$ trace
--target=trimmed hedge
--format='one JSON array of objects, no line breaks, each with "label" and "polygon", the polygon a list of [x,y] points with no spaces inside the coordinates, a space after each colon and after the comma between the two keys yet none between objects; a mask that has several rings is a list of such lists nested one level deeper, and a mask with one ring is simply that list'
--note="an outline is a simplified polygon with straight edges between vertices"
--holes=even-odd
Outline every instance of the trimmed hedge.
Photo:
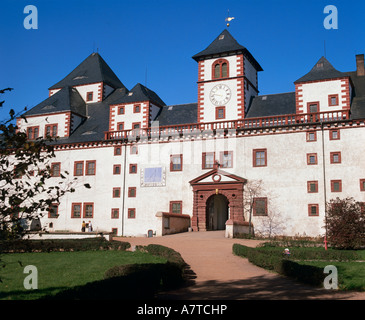
[{"label": "trimmed hedge", "polygon": [[114,241],[108,241],[103,237],[95,237],[97,238],[77,239],[58,239],[36,240],[20,240],[0,241],[0,253],[11,253],[34,252],[42,252],[65,251],[75,251],[98,250],[120,250],[124,251],[130,248],[130,243],[126,242]]},{"label": "trimmed hedge", "polygon": [[322,285],[325,277],[325,275],[322,268],[319,268],[314,266],[302,265],[295,262],[282,257],[280,253],[276,249],[276,251],[261,250],[257,248],[252,248],[248,247],[238,244],[233,244],[233,253],[239,256],[245,257],[252,263],[260,267],[270,270],[272,270],[278,273],[295,279],[301,282],[313,285],[318,286]]},{"label": "trimmed hedge", "polygon": [[185,279],[185,270],[187,266],[186,262],[184,261],[179,252],[167,247],[160,245],[155,244],[151,244],[146,246],[137,246],[137,250],[148,252],[150,254],[168,259],[164,267],[161,280],[162,282],[162,289],[171,289],[176,288],[180,286],[184,283]]},{"label": "trimmed hedge", "polygon": [[[286,246],[290,248],[290,258],[298,260],[327,260],[346,261],[361,260],[360,256],[356,250],[345,250],[347,251],[332,249],[324,250],[324,248],[298,247]],[[283,252],[283,247],[279,247],[270,243],[264,243],[260,245],[254,249],[263,253],[279,255]]]}]

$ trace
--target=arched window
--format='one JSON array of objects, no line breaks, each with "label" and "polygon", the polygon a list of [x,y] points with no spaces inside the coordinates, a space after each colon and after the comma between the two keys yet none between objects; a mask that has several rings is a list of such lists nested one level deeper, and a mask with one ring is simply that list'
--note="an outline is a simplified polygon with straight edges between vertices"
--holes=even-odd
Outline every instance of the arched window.
[{"label": "arched window", "polygon": [[222,77],[228,77],[228,66],[226,62],[221,65],[222,71]]},{"label": "arched window", "polygon": [[229,77],[229,64],[227,60],[223,59],[219,59],[215,61],[212,66],[212,78],[214,79],[225,78]]},{"label": "arched window", "polygon": [[214,78],[220,78],[220,64],[215,64],[214,69]]}]

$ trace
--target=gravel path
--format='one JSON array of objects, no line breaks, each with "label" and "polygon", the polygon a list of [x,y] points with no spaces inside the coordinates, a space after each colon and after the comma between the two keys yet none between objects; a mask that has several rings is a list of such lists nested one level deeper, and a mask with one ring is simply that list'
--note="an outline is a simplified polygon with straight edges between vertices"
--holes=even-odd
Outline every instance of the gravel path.
[{"label": "gravel path", "polygon": [[345,292],[331,291],[319,288],[315,288],[297,283],[290,279],[258,267],[250,263],[245,259],[232,254],[232,244],[237,243],[253,247],[262,242],[257,240],[229,239],[224,237],[224,231],[209,231],[207,232],[190,232],[151,238],[141,237],[115,238],[116,240],[127,241],[133,246],[137,245],[160,244],[178,251],[190,268],[189,272],[190,280],[187,286],[178,290],[159,294],[159,298],[167,300],[244,300],[248,299],[271,300],[326,299],[361,300],[365,300],[365,292]]}]

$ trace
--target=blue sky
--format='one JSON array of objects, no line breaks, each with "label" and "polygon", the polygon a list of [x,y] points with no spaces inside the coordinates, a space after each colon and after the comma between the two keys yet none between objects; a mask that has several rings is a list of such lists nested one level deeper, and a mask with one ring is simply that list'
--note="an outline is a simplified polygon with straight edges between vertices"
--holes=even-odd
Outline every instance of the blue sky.
[{"label": "blue sky", "polygon": [[[226,27],[227,10],[235,18],[228,29],[238,42],[247,48],[265,70],[259,73],[259,94],[267,94],[294,91],[293,82],[308,72],[324,53],[324,42],[326,46],[326,57],[339,71],[352,71],[356,69],[355,54],[365,53],[365,20],[363,16],[365,9],[365,1],[300,0],[274,1],[246,0],[184,0],[124,1],[108,0],[101,1],[61,0],[2,0],[0,12],[1,45],[0,56],[0,88],[11,87],[16,89],[0,98],[7,101],[0,112],[0,120],[6,116],[10,108],[19,111],[26,107],[31,108],[48,97],[48,88],[63,78],[94,51],[98,51],[123,83],[129,89],[139,82],[154,90],[168,105],[197,102],[197,63],[190,57],[206,48]],[[322,24],[326,16],[323,12],[325,5],[335,5],[338,10],[338,30],[326,30]],[[23,22],[27,15],[23,13],[24,7],[30,4],[38,8],[38,30],[28,30],[24,28]]]}]

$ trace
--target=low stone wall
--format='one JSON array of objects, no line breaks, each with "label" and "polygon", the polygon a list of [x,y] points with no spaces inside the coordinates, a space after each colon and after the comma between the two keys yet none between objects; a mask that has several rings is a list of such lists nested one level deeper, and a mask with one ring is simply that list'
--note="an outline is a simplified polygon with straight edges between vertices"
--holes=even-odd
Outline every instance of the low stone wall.
[{"label": "low stone wall", "polygon": [[177,233],[186,232],[189,230],[191,217],[189,215],[185,214],[178,214],[166,212],[157,212],[156,216],[159,220],[157,225],[158,225],[156,232],[156,236],[160,236]]},{"label": "low stone wall", "polygon": [[[226,223],[225,237],[228,238],[233,238],[238,234],[248,234],[249,232],[249,222],[246,221],[240,222],[235,221],[231,220],[227,220]],[[253,234],[254,233],[253,226],[251,223],[252,233]]]}]

